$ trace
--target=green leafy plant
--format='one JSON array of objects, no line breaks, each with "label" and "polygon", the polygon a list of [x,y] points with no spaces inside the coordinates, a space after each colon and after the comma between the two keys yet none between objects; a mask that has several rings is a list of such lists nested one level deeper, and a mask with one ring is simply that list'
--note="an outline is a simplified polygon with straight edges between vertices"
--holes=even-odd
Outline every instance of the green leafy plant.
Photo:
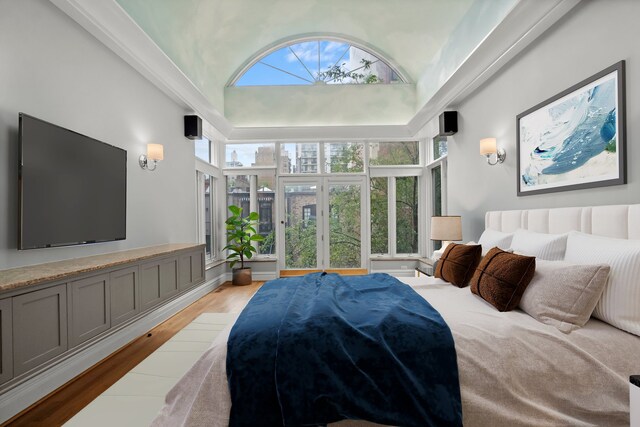
[{"label": "green leafy plant", "polygon": [[231,261],[230,266],[232,269],[239,260],[242,269],[244,266],[244,259],[251,259],[256,250],[252,243],[264,240],[264,237],[256,232],[255,226],[259,221],[259,214],[256,212],[252,212],[246,217],[242,216],[242,208],[231,204],[228,208],[232,215],[225,221],[227,233],[227,245],[223,248],[231,253],[226,259]]}]

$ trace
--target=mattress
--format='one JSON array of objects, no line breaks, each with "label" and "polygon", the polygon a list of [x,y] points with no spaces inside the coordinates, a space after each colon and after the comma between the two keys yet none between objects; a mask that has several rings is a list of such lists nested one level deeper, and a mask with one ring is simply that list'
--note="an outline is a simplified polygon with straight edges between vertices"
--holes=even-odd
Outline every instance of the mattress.
[{"label": "mattress", "polygon": [[[411,286],[440,312],[452,331],[456,347],[463,411],[464,426],[590,426],[594,425],[629,426],[628,376],[640,370],[640,339],[593,318],[581,329],[565,334],[550,326],[542,324],[520,310],[501,313],[465,288],[456,288],[438,278],[399,278]],[[231,404],[227,383],[225,364],[229,327],[214,342],[190,370],[167,395],[165,405],[154,422],[154,426],[227,426]],[[343,421],[334,425],[351,427],[374,424],[360,421]]]}]

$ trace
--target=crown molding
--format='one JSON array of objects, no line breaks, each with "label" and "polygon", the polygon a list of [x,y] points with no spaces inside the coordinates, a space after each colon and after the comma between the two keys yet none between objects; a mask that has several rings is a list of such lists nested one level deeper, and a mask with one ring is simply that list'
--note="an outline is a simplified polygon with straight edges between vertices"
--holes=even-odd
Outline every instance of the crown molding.
[{"label": "crown molding", "polygon": [[233,127],[229,122],[211,103],[193,83],[152,40],[122,8],[115,0],[49,0],[55,5],[155,85],[177,103],[185,107],[185,113],[195,112],[215,127],[220,137],[227,137]]},{"label": "crown molding", "polygon": [[79,24],[185,109],[185,113],[195,112],[211,125],[209,134],[218,139],[235,141],[244,140],[291,139],[312,140],[390,138],[413,138],[439,113],[460,103],[494,75],[500,69],[580,2],[580,0],[569,0],[519,1],[507,15],[469,56],[440,89],[423,105],[406,125],[279,127],[234,127],[121,7],[115,0],[49,0]]},{"label": "crown molding", "polygon": [[406,125],[372,125],[368,126],[308,126],[286,127],[235,127],[227,140],[232,141],[265,140],[283,140],[292,139],[300,141],[337,140],[394,139],[403,139],[414,138],[415,136]]},{"label": "crown molding", "polygon": [[412,133],[417,133],[432,119],[447,108],[454,108],[494,75],[498,71],[580,2],[582,0],[562,0],[528,1],[520,0],[501,22],[485,38],[458,68],[447,81],[407,124]]}]

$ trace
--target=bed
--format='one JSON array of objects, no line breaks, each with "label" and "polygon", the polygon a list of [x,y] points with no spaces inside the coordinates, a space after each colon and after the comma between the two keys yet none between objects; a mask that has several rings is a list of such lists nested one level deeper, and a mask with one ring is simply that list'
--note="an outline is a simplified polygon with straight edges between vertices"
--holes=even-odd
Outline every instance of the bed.
[{"label": "bed", "polygon": [[[465,288],[457,288],[442,280],[430,277],[400,278],[437,309],[451,329],[456,348],[464,426],[576,426],[599,425],[623,426],[629,424],[629,402],[628,377],[640,370],[640,337],[592,317],[583,327],[567,333],[540,322],[521,310],[500,312]],[[226,372],[227,340],[230,329],[220,335],[204,355],[166,397],[166,404],[154,422],[156,426],[197,425],[228,426],[231,403]],[[486,229],[508,233],[520,229],[543,233],[559,234],[575,230],[584,233],[628,240],[640,240],[640,205],[491,212],[486,213]],[[334,424],[338,426],[373,425],[364,421],[347,420]]]}]

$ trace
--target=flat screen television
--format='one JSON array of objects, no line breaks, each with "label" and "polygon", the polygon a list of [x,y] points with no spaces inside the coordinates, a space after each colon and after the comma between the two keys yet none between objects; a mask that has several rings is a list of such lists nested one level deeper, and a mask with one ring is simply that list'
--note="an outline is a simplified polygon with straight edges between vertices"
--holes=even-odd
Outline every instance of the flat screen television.
[{"label": "flat screen television", "polygon": [[127,156],[124,150],[20,112],[19,118],[19,226],[18,249],[27,249],[53,247],[120,240],[126,239],[126,204]]}]

